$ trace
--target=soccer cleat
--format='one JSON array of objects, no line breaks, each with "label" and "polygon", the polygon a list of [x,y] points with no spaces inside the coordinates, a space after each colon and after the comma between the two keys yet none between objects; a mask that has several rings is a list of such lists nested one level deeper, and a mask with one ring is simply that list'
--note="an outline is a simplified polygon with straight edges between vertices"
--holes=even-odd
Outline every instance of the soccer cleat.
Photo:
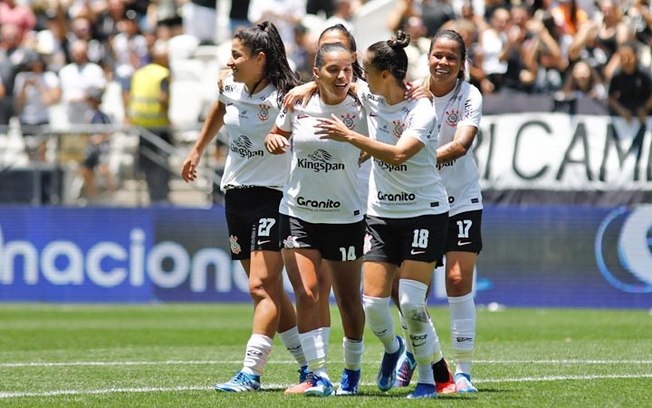
[{"label": "soccer cleat", "polygon": [[413,354],[407,351],[402,354],[400,359],[396,371],[396,376],[395,387],[406,387],[409,385],[415,369],[416,369],[417,364]]},{"label": "soccer cleat", "polygon": [[316,375],[312,375],[312,386],[304,391],[303,395],[307,396],[322,397],[327,397],[333,395],[333,386],[331,382],[326,378]]},{"label": "soccer cleat", "polygon": [[232,379],[225,383],[217,384],[214,387],[216,391],[229,392],[246,392],[257,391],[261,388],[260,381],[260,376],[246,373],[242,371],[238,371]]},{"label": "soccer cleat", "polygon": [[358,395],[358,385],[360,378],[361,370],[351,370],[344,368],[341,379],[340,384],[335,394],[339,396],[354,395]]},{"label": "soccer cleat", "polygon": [[409,399],[415,399],[436,398],[437,396],[436,388],[434,384],[417,383],[417,384],[413,392],[406,397]]},{"label": "soccer cleat", "polygon": [[450,394],[456,392],[456,388],[454,379],[447,362],[443,357],[441,360],[433,364],[432,368],[435,380],[436,388],[438,394]]},{"label": "soccer cleat", "polygon": [[405,342],[400,336],[396,336],[399,343],[399,349],[395,352],[390,354],[385,352],[378,372],[377,381],[377,385],[380,390],[384,392],[389,390],[393,387],[396,380],[396,369],[399,359],[404,352],[405,348]]},{"label": "soccer cleat", "polygon": [[285,390],[284,394],[303,394],[308,388],[312,387],[312,372],[310,372],[307,366],[302,366],[299,370],[299,383],[291,386]]},{"label": "soccer cleat", "polygon": [[456,373],[454,377],[456,389],[456,393],[473,393],[478,391],[476,387],[472,384],[470,375],[465,373]]},{"label": "soccer cleat", "polygon": [[311,376],[311,372],[309,370],[307,365],[306,366],[302,366],[298,371],[299,373],[299,383],[301,383],[307,381],[309,376]]}]

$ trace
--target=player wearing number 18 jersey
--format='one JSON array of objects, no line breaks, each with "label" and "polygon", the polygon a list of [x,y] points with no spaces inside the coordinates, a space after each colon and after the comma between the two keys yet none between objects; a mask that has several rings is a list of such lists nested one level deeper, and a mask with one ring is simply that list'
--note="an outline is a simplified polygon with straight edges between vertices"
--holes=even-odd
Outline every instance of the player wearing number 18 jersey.
[{"label": "player wearing number 18 jersey", "polygon": [[364,138],[348,129],[338,119],[323,121],[322,125],[324,137],[350,143],[373,156],[367,212],[367,235],[365,244],[363,305],[369,327],[383,344],[385,351],[377,377],[377,387],[385,392],[394,386],[396,364],[405,347],[404,339],[396,335],[389,307],[391,286],[395,276],[400,276],[399,292],[400,308],[407,319],[408,339],[414,350],[419,369],[419,382],[408,398],[428,398],[436,396],[432,363],[442,358],[438,339],[426,309],[426,292],[436,263],[443,255],[449,207],[444,186],[436,168],[435,153],[437,144],[435,111],[430,101],[424,98],[412,101],[406,99],[404,82],[407,69],[407,58],[404,48],[409,42],[409,35],[399,30],[396,38],[375,43],[367,49],[364,62],[369,89],[358,91],[368,114],[370,137]]}]

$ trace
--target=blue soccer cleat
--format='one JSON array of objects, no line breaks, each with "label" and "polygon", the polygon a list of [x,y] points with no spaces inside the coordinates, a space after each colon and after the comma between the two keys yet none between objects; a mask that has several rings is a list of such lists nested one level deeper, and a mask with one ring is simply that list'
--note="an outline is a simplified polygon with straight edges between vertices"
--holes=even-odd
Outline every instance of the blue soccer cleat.
[{"label": "blue soccer cleat", "polygon": [[412,377],[417,365],[414,355],[406,350],[406,352],[401,355],[398,365],[396,369],[396,376],[395,387],[407,387],[410,383]]},{"label": "blue soccer cleat", "polygon": [[405,350],[405,342],[400,336],[396,336],[399,343],[399,349],[395,352],[390,354],[385,352],[378,372],[377,381],[377,385],[380,390],[384,392],[390,390],[394,386],[396,379],[396,369],[399,359]]},{"label": "blue soccer cleat", "polygon": [[312,386],[304,391],[303,395],[307,396],[320,397],[327,397],[333,395],[333,386],[330,380],[326,378],[313,374],[312,381]]},{"label": "blue soccer cleat", "polygon": [[227,392],[248,392],[257,391],[261,388],[260,380],[260,376],[246,373],[242,371],[238,371],[232,379],[225,383],[217,384],[214,387],[216,391]]},{"label": "blue soccer cleat", "polygon": [[406,397],[409,399],[417,399],[436,398],[437,394],[436,389],[434,384],[417,383],[417,384],[413,392]]},{"label": "blue soccer cleat", "polygon": [[457,393],[471,393],[478,392],[477,388],[472,384],[470,375],[465,373],[456,373],[454,377],[455,380],[456,390]]},{"label": "blue soccer cleat", "polygon": [[360,378],[361,370],[354,370],[344,369],[343,373],[341,378],[340,385],[335,394],[339,396],[354,395],[358,395],[358,386]]}]

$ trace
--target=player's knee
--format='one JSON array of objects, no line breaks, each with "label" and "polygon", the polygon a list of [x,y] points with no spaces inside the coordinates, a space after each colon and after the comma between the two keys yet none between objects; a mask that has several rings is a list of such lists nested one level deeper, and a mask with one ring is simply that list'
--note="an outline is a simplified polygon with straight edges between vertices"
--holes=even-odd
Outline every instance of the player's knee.
[{"label": "player's knee", "polygon": [[319,302],[320,297],[318,288],[302,288],[298,290],[295,289],[295,297],[297,304],[310,304]]},{"label": "player's knee", "polygon": [[420,331],[424,325],[428,324],[429,318],[425,306],[425,302],[417,301],[403,300],[400,304],[402,314],[409,331]]},{"label": "player's knee", "polygon": [[389,298],[379,298],[367,296],[363,296],[363,309],[367,320],[370,325],[374,325],[379,323],[383,323],[386,316],[388,314]]}]

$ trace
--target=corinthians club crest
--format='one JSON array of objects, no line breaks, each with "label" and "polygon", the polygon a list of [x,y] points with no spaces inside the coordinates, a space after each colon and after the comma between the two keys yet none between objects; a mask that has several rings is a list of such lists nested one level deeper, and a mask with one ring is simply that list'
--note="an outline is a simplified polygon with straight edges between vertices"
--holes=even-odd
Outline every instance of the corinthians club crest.
[{"label": "corinthians club crest", "polygon": [[351,130],[354,128],[355,124],[354,120],[356,115],[353,113],[347,113],[340,116],[340,117],[343,122],[348,129]]},{"label": "corinthians club crest", "polygon": [[405,128],[405,123],[404,123],[399,120],[395,120],[393,121],[392,122],[393,126],[392,133],[393,133],[395,137],[400,138]]},{"label": "corinthians club crest", "polygon": [[237,255],[238,254],[242,251],[242,249],[238,242],[238,237],[231,235],[230,235],[229,239],[231,252]]},{"label": "corinthians club crest", "polygon": [[258,119],[262,121],[266,121],[270,116],[270,112],[271,106],[267,104],[260,104],[259,107],[259,111],[257,115]]},{"label": "corinthians club crest", "polygon": [[447,114],[446,120],[446,124],[450,127],[456,127],[460,119],[459,112],[456,108],[448,112],[444,113]]}]

